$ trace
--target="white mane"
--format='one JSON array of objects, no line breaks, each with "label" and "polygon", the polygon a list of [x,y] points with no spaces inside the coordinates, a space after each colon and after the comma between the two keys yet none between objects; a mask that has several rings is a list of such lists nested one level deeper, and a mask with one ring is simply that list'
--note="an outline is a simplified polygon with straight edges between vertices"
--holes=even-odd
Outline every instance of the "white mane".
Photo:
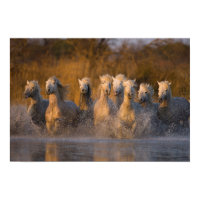
[{"label": "white mane", "polygon": [[32,89],[33,87],[36,91],[37,88],[38,92],[40,92],[40,87],[38,83],[39,82],[34,80],[30,81],[27,80],[26,88]]},{"label": "white mane", "polygon": [[150,84],[142,83],[141,82],[140,87],[138,93],[146,92],[152,97],[154,94],[154,90]]},{"label": "white mane", "polygon": [[104,74],[106,75],[103,75],[99,77],[101,82],[104,83],[102,82],[107,82],[111,83],[112,81],[112,77],[108,74]]},{"label": "white mane", "polygon": [[116,75],[115,79],[120,80],[118,81],[123,81],[127,80],[126,76],[123,74],[119,74],[117,75]]},{"label": "white mane", "polygon": [[90,85],[91,84],[90,79],[91,78],[85,77],[80,80],[79,78],[79,82],[86,83],[84,84]]},{"label": "white mane", "polygon": [[127,80],[123,82],[123,86],[125,87],[129,86],[127,87],[136,87],[136,79],[132,80]]}]

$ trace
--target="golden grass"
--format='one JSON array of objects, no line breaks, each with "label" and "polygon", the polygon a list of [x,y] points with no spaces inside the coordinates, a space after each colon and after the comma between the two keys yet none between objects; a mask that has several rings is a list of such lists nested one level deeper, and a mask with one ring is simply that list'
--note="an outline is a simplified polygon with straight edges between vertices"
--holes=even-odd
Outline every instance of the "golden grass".
[{"label": "golden grass", "polygon": [[[49,98],[45,93],[45,81],[51,76],[55,75],[60,80],[63,85],[69,84],[70,86],[68,98],[78,104],[79,100],[79,91],[78,78],[82,78],[86,76],[91,78],[92,88],[92,96],[94,99],[98,97],[99,76],[107,73],[113,76],[117,75],[119,72],[124,74],[131,79],[137,78],[138,83],[147,82],[151,84],[155,91],[155,100],[157,96],[157,87],[158,89],[157,81],[168,80],[172,82],[172,92],[173,96],[182,96],[188,99],[190,98],[190,77],[189,54],[188,49],[184,55],[181,51],[183,47],[168,45],[166,54],[166,48],[163,47],[155,52],[155,49],[142,50],[135,53],[129,51],[129,52],[124,51],[117,57],[106,59],[102,56],[91,65],[90,60],[84,57],[76,59],[70,59],[63,56],[57,58],[51,55],[49,56],[41,57],[39,61],[33,60],[18,63],[17,66],[12,65],[10,73],[10,96],[11,104],[27,104],[28,101],[24,99],[23,92],[27,80],[38,80],[41,89],[41,93],[44,98]],[[11,54],[11,64],[14,59]],[[161,52],[163,56],[160,56]]]}]

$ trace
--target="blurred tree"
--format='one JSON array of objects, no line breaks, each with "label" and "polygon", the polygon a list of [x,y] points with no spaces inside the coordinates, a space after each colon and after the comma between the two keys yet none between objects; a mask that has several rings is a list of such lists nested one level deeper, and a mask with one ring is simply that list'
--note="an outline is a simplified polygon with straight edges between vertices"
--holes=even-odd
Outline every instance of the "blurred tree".
[{"label": "blurred tree", "polygon": [[73,86],[75,83],[74,89],[70,95],[78,98],[78,90],[76,90],[78,86],[74,81],[78,78],[85,76],[89,76],[95,88],[98,86],[99,82],[98,76],[105,73],[115,75],[119,73],[124,73],[130,79],[136,78],[138,83],[145,82],[152,84],[156,91],[157,88],[157,81],[159,81],[167,79],[173,83],[173,95],[182,96],[189,98],[190,92],[190,46],[180,41],[169,39],[157,39],[146,45],[142,44],[142,41],[136,44],[129,42],[129,40],[123,40],[123,43],[116,39],[107,39],[103,38],[95,39],[40,39],[10,39],[10,75],[11,99],[21,99],[23,93],[24,85],[27,79],[37,79],[38,81],[43,83],[50,76],[55,75],[65,82],[70,82]]}]

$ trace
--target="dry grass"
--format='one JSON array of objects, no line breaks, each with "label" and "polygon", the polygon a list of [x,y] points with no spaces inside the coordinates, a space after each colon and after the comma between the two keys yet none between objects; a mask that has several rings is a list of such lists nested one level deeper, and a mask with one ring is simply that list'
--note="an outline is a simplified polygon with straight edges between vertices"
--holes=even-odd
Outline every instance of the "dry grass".
[{"label": "dry grass", "polygon": [[140,50],[133,50],[125,45],[120,47],[117,52],[118,53],[110,51],[109,54],[104,54],[93,62],[86,56],[71,58],[63,55],[58,58],[58,57],[51,55],[40,56],[38,59],[28,59],[28,61],[24,59],[25,55],[20,62],[16,59],[16,54],[11,53],[10,93],[11,104],[27,104],[27,100],[25,100],[23,94],[25,85],[27,80],[38,80],[41,90],[42,95],[44,98],[48,98],[45,92],[45,81],[51,76],[55,75],[60,80],[62,84],[70,84],[70,91],[68,95],[68,98],[78,104],[79,100],[79,90],[78,79],[86,76],[91,78],[93,96],[91,97],[96,98],[98,95],[99,75],[107,73],[114,76],[121,72],[131,79],[136,78],[138,83],[145,82],[151,83],[155,91],[155,99],[157,95],[157,81],[168,80],[172,82],[172,92],[173,96],[182,96],[188,99],[190,98],[190,62],[189,58],[190,54],[189,47],[179,43],[172,43],[161,46],[155,47],[148,46]]}]

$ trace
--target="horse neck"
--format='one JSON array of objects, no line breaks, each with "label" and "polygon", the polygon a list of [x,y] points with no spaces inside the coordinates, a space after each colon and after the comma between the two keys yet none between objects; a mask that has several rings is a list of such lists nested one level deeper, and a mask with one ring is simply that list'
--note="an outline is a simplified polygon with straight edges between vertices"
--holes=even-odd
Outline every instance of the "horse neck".
[{"label": "horse neck", "polygon": [[100,99],[99,100],[103,103],[107,103],[108,101],[108,96],[104,94],[104,92],[102,88],[101,90]]},{"label": "horse neck", "polygon": [[122,93],[116,96],[114,96],[114,101],[118,108],[122,103],[123,101],[123,97]]},{"label": "horse neck", "polygon": [[148,100],[150,101],[146,101],[140,104],[144,107],[151,107],[153,104],[151,99]]},{"label": "horse neck", "polygon": [[53,106],[56,105],[57,105],[62,102],[62,101],[59,94],[57,93],[53,94],[55,93],[49,95],[49,105]]},{"label": "horse neck", "polygon": [[172,98],[171,89],[168,95],[167,100],[164,100],[161,104],[160,102],[160,107],[170,107],[171,106],[171,102]]},{"label": "horse neck", "polygon": [[38,93],[33,97],[31,99],[31,104],[40,104],[42,101],[42,95],[41,97],[40,93]]},{"label": "horse neck", "polygon": [[128,97],[129,96],[125,94],[124,97],[123,105],[124,103],[127,107],[131,107],[131,105],[133,101],[133,99],[129,99]]},{"label": "horse neck", "polygon": [[90,94],[89,93],[85,94],[82,94],[81,92],[80,97],[79,107],[82,108],[88,107],[90,103]]}]

